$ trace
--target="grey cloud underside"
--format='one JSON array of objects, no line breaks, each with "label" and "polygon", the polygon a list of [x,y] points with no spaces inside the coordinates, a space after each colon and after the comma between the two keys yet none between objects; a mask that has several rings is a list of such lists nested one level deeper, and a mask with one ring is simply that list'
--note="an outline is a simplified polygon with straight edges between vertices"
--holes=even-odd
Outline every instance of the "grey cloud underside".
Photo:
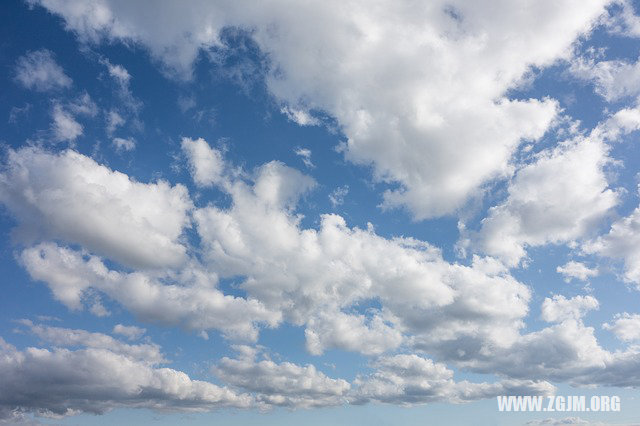
[{"label": "grey cloud underside", "polygon": [[118,341],[107,335],[79,330],[46,327],[25,322],[40,339],[55,345],[53,349],[30,347],[20,351],[0,338],[0,373],[3,377],[0,388],[0,420],[20,419],[21,414],[30,413],[46,417],[58,417],[81,413],[101,414],[115,408],[145,408],[163,411],[207,411],[222,407],[248,407],[252,405],[252,397],[246,394],[238,394],[225,387],[221,387],[208,382],[193,380],[185,373],[159,366],[166,362],[155,344],[129,345]]},{"label": "grey cloud underside", "polygon": [[[116,408],[144,408],[166,412],[198,412],[228,407],[265,410],[277,406],[304,408],[339,405],[372,401],[411,404],[438,401],[469,401],[515,390],[538,394],[548,393],[554,389],[549,383],[512,380],[493,384],[461,382],[454,382],[452,372],[442,365],[414,355],[404,355],[382,358],[376,363],[377,373],[369,377],[360,377],[351,384],[344,380],[330,378],[311,365],[301,366],[287,362],[277,363],[267,359],[255,360],[255,353],[235,359],[222,358],[213,369],[214,374],[241,392],[207,382],[189,378],[185,373],[160,366],[166,362],[154,343],[129,345],[104,334],[40,325],[24,320],[22,324],[42,341],[54,345],[52,349],[30,347],[21,351],[0,338],[0,371],[4,380],[0,384],[0,423],[29,419],[25,415],[30,413],[46,417],[60,417],[80,413],[101,414]],[[393,400],[380,386],[393,387]],[[158,355],[155,359],[148,356],[150,351]]]}]

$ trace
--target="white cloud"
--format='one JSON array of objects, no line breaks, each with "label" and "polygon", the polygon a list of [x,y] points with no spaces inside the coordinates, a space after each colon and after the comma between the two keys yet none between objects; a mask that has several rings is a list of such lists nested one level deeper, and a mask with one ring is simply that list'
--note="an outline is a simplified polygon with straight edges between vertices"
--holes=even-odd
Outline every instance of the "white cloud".
[{"label": "white cloud", "polygon": [[[437,249],[423,242],[408,238],[386,239],[375,234],[372,229],[349,228],[342,217],[335,215],[322,215],[318,229],[302,229],[294,209],[297,199],[312,187],[313,181],[293,169],[271,162],[255,170],[251,182],[229,177],[220,188],[231,196],[232,205],[225,210],[212,205],[194,210],[194,217],[201,240],[205,265],[223,277],[245,277],[240,287],[271,309],[283,312],[284,319],[298,325],[306,325],[307,347],[316,354],[332,346],[366,353],[379,353],[397,346],[402,340],[398,331],[421,334],[423,341],[437,346],[443,341],[451,342],[470,334],[482,340],[503,343],[516,336],[526,312],[530,294],[528,288],[515,280],[494,260],[476,258],[472,267],[446,263]],[[351,312],[350,308],[369,300],[379,301],[384,310],[372,309],[365,315]],[[477,318],[477,322],[468,322],[469,317]]]},{"label": "white cloud", "polygon": [[42,92],[63,89],[71,87],[72,81],[64,72],[61,66],[57,64],[51,51],[44,49],[30,52],[19,58],[16,65],[16,80],[21,83],[24,87]]},{"label": "white cloud", "polygon": [[306,345],[307,349],[311,354],[320,355],[328,348],[338,348],[370,355],[380,354],[398,347],[403,341],[402,333],[391,324],[385,323],[383,318],[379,315],[368,318],[363,315],[346,314],[342,312],[334,312],[330,310],[318,314],[309,320],[305,331]]},{"label": "white cloud", "polygon": [[21,320],[20,323],[30,329],[28,330],[42,340],[58,347],[76,347],[80,346],[97,349],[106,349],[116,354],[122,355],[146,364],[153,365],[167,362],[160,350],[158,345],[151,343],[138,344],[134,345],[124,343],[106,334],[89,332],[81,329],[71,329],[59,327],[44,326],[35,324],[28,320]]},{"label": "white cloud", "polygon": [[306,407],[316,407],[349,404],[362,404],[370,402],[380,402],[404,405],[411,405],[435,402],[461,403],[506,394],[550,394],[555,390],[554,386],[544,381],[520,380],[505,380],[495,383],[474,383],[466,381],[454,382],[453,373],[443,364],[415,355],[397,355],[377,358],[372,364],[375,372],[366,376],[359,375],[351,384],[341,379],[331,379],[311,365],[301,366],[287,362],[277,363],[267,359],[257,362],[254,351],[238,359],[222,358],[212,370],[214,374],[226,382],[245,391],[253,393],[257,401],[269,406]]},{"label": "white cloud", "polygon": [[143,267],[177,266],[185,260],[186,249],[179,240],[184,227],[188,224],[187,212],[192,207],[186,188],[181,185],[172,186],[164,181],[146,184],[134,181],[126,175],[98,164],[94,160],[71,150],[55,154],[36,148],[24,148],[9,152],[5,168],[0,175],[0,201],[14,214],[20,225],[18,233],[23,239],[56,238],[72,243],[78,243],[90,250],[127,265]]},{"label": "white cloud", "polygon": [[280,110],[289,120],[294,122],[299,125],[304,126],[315,126],[321,124],[320,120],[312,116],[309,112],[302,109],[297,109],[285,106]]},{"label": "white cloud", "polygon": [[315,168],[315,166],[311,160],[311,155],[312,153],[310,149],[304,148],[299,148],[301,147],[294,149],[294,153],[300,157],[301,157],[304,164],[307,168]]},{"label": "white cloud", "polygon": [[75,114],[83,115],[91,117],[95,117],[98,112],[98,107],[87,92],[85,92],[74,101],[68,103],[67,106],[68,109]]},{"label": "white cloud", "polygon": [[96,43],[103,40],[141,43],[172,72],[188,78],[199,49],[219,45],[219,30],[231,25],[251,30],[251,35],[273,66],[265,79],[270,92],[295,117],[298,111],[318,110],[335,117],[347,140],[342,148],[347,159],[356,163],[372,165],[375,179],[399,184],[401,188],[384,193],[384,207],[407,206],[418,220],[455,212],[489,180],[509,176],[513,170],[508,162],[522,140],[538,140],[547,130],[558,110],[557,102],[550,99],[510,100],[504,94],[520,83],[533,66],[542,68],[570,55],[571,45],[579,35],[589,32],[596,19],[605,12],[606,0],[579,1],[471,2],[431,2],[418,7],[389,2],[372,6],[364,0],[349,3],[321,1],[294,5],[278,1],[249,8],[234,4],[205,3],[189,9],[169,2],[155,6],[154,22],[148,20],[145,8],[131,8],[106,0],[91,3],[44,0],[36,2],[64,18],[67,28],[74,31],[81,40]]},{"label": "white cloud", "polygon": [[579,136],[537,154],[532,162],[522,167],[509,185],[507,199],[500,204],[489,209],[488,216],[482,220],[482,228],[476,237],[479,248],[491,255],[499,257],[509,265],[516,266],[526,255],[526,248],[550,244],[567,243],[589,234],[619,201],[619,192],[610,188],[604,168],[613,161],[608,155],[609,147],[598,135],[601,128],[597,127],[590,137]]},{"label": "white cloud", "polygon": [[616,319],[612,324],[608,323],[603,324],[603,329],[612,331],[620,340],[627,342],[633,342],[640,341],[640,314],[630,314],[625,312],[625,313],[616,315]]},{"label": "white cloud", "polygon": [[344,203],[344,199],[349,191],[349,185],[344,185],[339,187],[338,187],[333,191],[329,194],[329,200],[334,208]]},{"label": "white cloud", "polygon": [[617,9],[611,9],[615,12],[609,14],[604,22],[612,33],[624,36],[637,38],[640,37],[640,18],[635,13],[632,1],[626,0],[616,0]]},{"label": "white cloud", "polygon": [[113,64],[107,59],[102,58],[101,63],[106,66],[110,76],[115,83],[116,83],[117,89],[116,93],[122,102],[124,107],[136,116],[142,106],[142,102],[133,96],[130,87],[130,81],[132,78],[128,71],[121,65]]},{"label": "white cloud", "polygon": [[207,187],[222,183],[225,164],[222,157],[222,153],[219,150],[211,148],[205,140],[201,138],[197,139],[183,138],[181,144],[182,149],[187,158],[193,179],[198,186]]},{"label": "white cloud", "polygon": [[109,61],[105,61],[105,64],[111,77],[118,81],[121,85],[126,86],[128,85],[131,78],[131,76],[127,70],[123,66],[111,64]]},{"label": "white cloud", "polygon": [[608,233],[593,240],[588,242],[583,246],[583,250],[588,253],[593,253],[611,258],[624,260],[624,279],[634,283],[640,287],[640,207],[638,207],[628,216],[620,219],[612,224]]},{"label": "white cloud", "polygon": [[596,62],[594,58],[576,58],[571,64],[570,71],[572,75],[581,79],[594,83],[595,92],[609,102],[613,102],[626,97],[633,97],[640,94],[640,62],[631,63],[620,60],[614,60],[600,61]]},{"label": "white cloud", "polygon": [[212,370],[214,374],[227,383],[248,392],[254,393],[258,402],[271,406],[300,407],[306,408],[339,405],[343,404],[346,400],[346,395],[350,388],[350,384],[342,379],[332,379],[316,369],[313,365],[300,366],[289,362],[276,363],[268,359],[258,361],[250,357],[235,359],[223,357]]},{"label": "white cloud", "polygon": [[106,130],[108,135],[111,135],[120,127],[127,122],[116,110],[112,110],[107,113],[106,118]]},{"label": "white cloud", "polygon": [[115,137],[112,142],[114,146],[118,152],[126,151],[130,151],[134,150],[136,146],[136,141],[132,138],[123,138]]},{"label": "white cloud", "polygon": [[542,307],[542,312],[541,316],[544,321],[551,322],[558,322],[570,319],[580,320],[589,310],[599,309],[599,302],[593,296],[578,296],[568,299],[561,295],[556,295],[551,298],[545,298]]},{"label": "white cloud", "polygon": [[140,272],[125,273],[108,269],[101,259],[49,243],[44,243],[22,251],[21,260],[32,278],[46,282],[50,287],[54,297],[72,309],[81,309],[87,291],[93,289],[104,293],[143,320],[172,325],[178,325],[190,330],[219,329],[227,338],[253,341],[257,340],[257,322],[275,326],[281,321],[280,314],[266,308],[260,301],[227,295],[216,288],[217,278],[215,274],[209,274],[192,265],[180,271],[157,277]]},{"label": "white cloud", "polygon": [[489,398],[494,396],[507,394],[544,395],[554,393],[555,387],[549,383],[542,381],[505,381],[493,383],[474,383],[466,381],[457,382],[453,381],[453,372],[443,364],[412,354],[410,355],[398,355],[380,358],[373,363],[374,373],[367,377],[359,377],[354,381],[355,389],[353,403],[361,403],[370,400],[381,402],[405,405],[422,404],[432,402],[452,402],[457,403]]},{"label": "white cloud", "polygon": [[113,333],[122,335],[126,337],[130,340],[136,340],[143,336],[146,332],[146,329],[140,327],[134,326],[127,326],[120,324],[116,324],[113,329]]},{"label": "white cloud", "polygon": [[74,142],[77,138],[83,134],[83,126],[75,120],[74,116],[68,112],[59,104],[54,104],[51,115],[53,119],[52,128],[53,136],[54,140],[61,142],[63,141]]},{"label": "white cloud", "polygon": [[568,261],[565,265],[556,267],[556,271],[564,276],[564,281],[569,282],[573,279],[577,279],[582,281],[586,281],[591,277],[597,276],[599,272],[597,268],[591,268],[587,267],[584,263],[580,262],[572,261]]},{"label": "white cloud", "polygon": [[[106,347],[115,342],[108,336],[78,330],[56,329],[41,329],[39,337],[50,338],[57,347],[50,349],[29,347],[22,352],[0,338],[0,374],[3,379],[0,388],[0,415],[14,418],[18,414],[33,413],[39,416],[56,417],[84,413],[100,414],[116,408],[143,408],[165,411],[208,411],[218,407],[248,407],[252,402],[249,396],[237,394],[226,388],[202,381],[194,380],[181,371],[158,367],[159,359],[150,359],[133,349],[144,345],[128,345],[118,342],[116,349]],[[82,347],[75,350],[59,347],[59,345]]]},{"label": "white cloud", "polygon": [[[499,374],[515,380],[569,381],[576,384],[638,385],[640,378],[632,372],[638,368],[637,353],[633,347],[612,354],[599,346],[592,329],[582,323],[583,314],[599,304],[590,296],[548,298],[543,305],[543,318],[554,323],[536,332],[523,333],[531,290],[511,276],[503,264],[494,258],[474,256],[470,266],[446,262],[439,250],[415,238],[385,238],[368,229],[350,228],[339,215],[322,215],[317,228],[303,228],[295,206],[314,185],[313,179],[278,162],[267,163],[248,173],[223,162],[221,171],[213,184],[230,197],[230,206],[223,208],[213,205],[193,209],[193,217],[199,237],[198,258],[185,259],[181,264],[153,271],[119,271],[107,266],[103,258],[47,241],[23,250],[20,258],[32,278],[47,282],[55,298],[74,310],[93,302],[95,293],[109,297],[142,320],[175,325],[194,331],[217,329],[227,338],[256,341],[260,327],[275,327],[284,322],[304,327],[308,350],[316,355],[333,347],[375,356],[400,348],[427,352],[437,360],[476,372]],[[187,193],[165,184],[139,184],[70,150],[55,156],[34,148],[10,152],[4,188],[31,188],[30,194],[42,194],[41,183],[32,181],[19,171],[33,167],[46,171],[53,168],[89,178],[96,174],[120,188],[137,187],[142,194],[154,187],[154,193],[172,194],[176,190],[181,201]],[[28,229],[54,225],[59,213],[49,205],[44,216],[35,215],[31,204],[6,189],[4,201]],[[503,384],[453,385],[437,375],[443,387],[433,397],[468,400],[504,392]],[[430,402],[430,394],[415,396],[395,388],[391,393],[364,392],[364,400],[417,402]],[[121,252],[118,239],[113,252],[97,249],[112,236],[104,233],[87,242],[75,241],[109,257]],[[158,229],[145,227],[154,221],[135,222],[137,251]],[[217,286],[220,278],[238,279],[237,290],[246,292],[246,297],[225,295]],[[39,172],[40,178],[55,188],[68,188],[59,180]],[[163,205],[165,197],[149,199],[149,206]],[[205,154],[214,151],[203,141],[197,143]],[[68,190],[54,193],[72,194],[75,200],[84,197]],[[136,206],[145,198],[136,193]],[[64,232],[56,239],[71,239]],[[178,203],[186,210],[190,203]],[[296,405],[285,398],[282,403]],[[94,213],[86,215],[96,221]],[[182,224],[175,231],[179,236]]]}]

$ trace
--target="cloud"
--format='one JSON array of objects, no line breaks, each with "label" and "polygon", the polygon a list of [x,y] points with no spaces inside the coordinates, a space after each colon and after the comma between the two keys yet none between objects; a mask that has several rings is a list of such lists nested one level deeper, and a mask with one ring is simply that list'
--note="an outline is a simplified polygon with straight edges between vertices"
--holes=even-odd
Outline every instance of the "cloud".
[{"label": "cloud", "polygon": [[106,130],[108,135],[112,135],[117,129],[126,123],[126,120],[115,110],[110,110],[106,115]]},{"label": "cloud", "polygon": [[[50,349],[29,347],[22,351],[0,339],[0,373],[3,378],[0,388],[0,416],[15,418],[28,413],[48,417],[59,417],[82,413],[101,414],[116,408],[144,408],[163,411],[181,411],[186,412],[207,411],[220,407],[248,407],[251,403],[250,396],[237,394],[226,388],[202,381],[194,380],[181,371],[158,367],[158,361],[132,354],[128,347],[137,347],[120,343],[116,350],[94,342],[102,340],[109,341],[109,336],[77,330],[55,329],[53,339],[56,345],[81,346],[74,350],[61,347]],[[41,330],[44,337],[51,337],[49,327]]]},{"label": "cloud", "polygon": [[260,301],[227,295],[216,288],[217,278],[215,274],[203,271],[193,264],[178,272],[157,276],[140,272],[126,273],[108,269],[101,259],[49,243],[44,243],[23,250],[20,259],[33,279],[47,282],[55,298],[71,309],[81,309],[87,292],[91,289],[100,291],[119,303],[142,320],[178,326],[191,330],[219,329],[227,338],[253,341],[257,339],[256,323],[261,322],[273,327],[280,322],[280,314],[266,308]]},{"label": "cloud", "polygon": [[128,71],[122,65],[114,64],[104,57],[100,62],[107,67],[109,75],[116,84],[117,88],[116,92],[123,104],[125,108],[136,115],[142,107],[142,102],[133,96],[130,87],[130,82],[132,77]]},{"label": "cloud", "polygon": [[332,379],[316,369],[313,365],[300,366],[289,362],[276,363],[268,359],[258,361],[251,357],[236,359],[224,357],[213,367],[212,372],[226,383],[245,391],[254,393],[258,402],[270,406],[281,406],[295,408],[305,408],[340,405],[346,403],[346,396],[351,386],[348,382],[342,379]]},{"label": "cloud", "polygon": [[372,366],[376,370],[368,377],[359,376],[354,382],[354,403],[361,403],[369,400],[393,404],[408,405],[421,404],[435,402],[452,402],[457,403],[489,398],[498,395],[510,394],[543,395],[554,393],[555,387],[549,383],[542,381],[505,381],[493,383],[474,383],[466,381],[457,382],[453,381],[453,372],[444,365],[414,354],[408,355],[401,354],[377,359]]},{"label": "cloud", "polygon": [[569,282],[573,279],[577,279],[582,281],[586,281],[591,277],[597,276],[599,272],[597,268],[591,268],[587,267],[584,263],[573,261],[568,261],[565,265],[556,267],[556,271],[564,276],[565,282]]},{"label": "cloud", "polygon": [[371,316],[348,314],[328,310],[317,314],[307,322],[307,327],[305,331],[306,345],[307,349],[311,354],[320,355],[328,348],[337,348],[362,353],[366,355],[374,355],[383,353],[398,347],[403,341],[402,333],[391,324],[385,322],[381,315],[377,314]]},{"label": "cloud", "polygon": [[74,142],[77,138],[83,134],[83,126],[75,120],[74,116],[69,113],[59,104],[54,104],[51,115],[53,120],[52,127],[53,136],[54,140],[61,142],[65,141]]},{"label": "cloud", "polygon": [[359,374],[351,384],[343,379],[331,379],[311,365],[302,366],[287,362],[277,363],[269,359],[256,360],[256,351],[251,351],[236,359],[224,357],[212,368],[214,374],[229,384],[252,394],[258,402],[270,406],[284,406],[294,408],[303,408],[379,402],[409,406],[437,402],[459,403],[488,398],[504,394],[546,395],[554,392],[554,386],[544,381],[518,380],[506,380],[494,383],[474,383],[466,381],[453,381],[453,372],[443,364],[415,355],[397,355],[380,357],[371,363],[374,372],[365,376]]},{"label": "cloud", "polygon": [[311,154],[312,154],[311,150],[310,150],[306,148],[297,148],[293,151],[297,156],[301,157],[304,164],[307,168],[315,168],[315,166],[311,160]]},{"label": "cloud", "polygon": [[633,342],[640,341],[640,314],[630,314],[626,312],[622,314],[617,314],[613,323],[607,323],[603,324],[603,329],[611,331],[621,340],[625,342]]},{"label": "cloud", "polygon": [[636,38],[640,37],[640,18],[635,14],[633,2],[628,0],[617,0],[616,2],[617,8],[612,8],[612,10],[606,18],[604,23],[611,33],[628,37]]},{"label": "cloud", "polygon": [[596,62],[594,58],[577,58],[572,62],[569,70],[572,75],[586,81],[592,82],[596,93],[601,96],[608,102],[613,102],[623,98],[634,97],[640,94],[640,62],[631,63],[621,60],[608,60]]},{"label": "cloud", "polygon": [[59,327],[44,326],[34,323],[29,320],[21,320],[20,323],[28,328],[31,333],[35,335],[43,341],[50,343],[57,347],[84,347],[98,349],[105,349],[117,354],[151,365],[167,363],[158,345],[151,343],[138,344],[134,345],[124,343],[106,334],[89,332],[81,329],[71,329]]},{"label": "cloud", "polygon": [[637,207],[629,216],[620,219],[612,224],[608,233],[584,244],[583,249],[586,253],[592,253],[616,259],[622,259],[624,262],[624,279],[629,282],[635,283],[640,287],[640,232],[637,231],[640,226],[640,207]]},{"label": "cloud", "polygon": [[55,154],[38,148],[25,147],[16,151],[9,150],[6,164],[0,176],[0,200],[17,219],[20,225],[16,235],[26,241],[44,238],[57,238],[72,243],[80,244],[90,250],[129,266],[146,267],[177,266],[185,260],[186,249],[179,240],[184,228],[188,223],[187,213],[192,205],[185,187],[181,185],[172,186],[164,181],[146,184],[131,179],[126,175],[108,168],[83,155],[71,150]]},{"label": "cloud", "polygon": [[281,108],[281,112],[291,121],[301,126],[315,126],[321,124],[320,120],[312,116],[309,112],[302,109],[296,109],[286,106]]},{"label": "cloud", "polygon": [[130,151],[134,150],[136,146],[136,141],[132,138],[126,138],[128,139],[122,138],[117,137],[113,139],[112,143],[118,152],[126,151]]},{"label": "cloud", "polygon": [[113,329],[113,333],[122,335],[126,337],[130,340],[136,340],[143,336],[146,332],[145,328],[134,326],[127,326],[120,324],[116,324]]},{"label": "cloud", "polygon": [[204,139],[200,138],[195,140],[188,138],[183,138],[181,144],[182,149],[187,157],[192,177],[194,181],[198,186],[207,187],[222,183],[225,164],[222,157],[222,153],[216,149],[212,149]]},{"label": "cloud", "polygon": [[196,100],[194,96],[179,96],[177,102],[178,106],[180,109],[182,113],[186,113],[188,111],[192,109],[196,106]]},{"label": "cloud", "polygon": [[339,187],[338,187],[333,191],[329,194],[329,200],[334,208],[344,203],[344,199],[349,191],[349,185],[344,185]]},{"label": "cloud", "polygon": [[[95,303],[94,294],[107,296],[142,320],[178,326],[194,331],[219,330],[228,339],[256,342],[261,327],[276,327],[284,322],[304,327],[307,349],[315,355],[333,348],[386,357],[393,351],[403,349],[428,352],[438,362],[446,362],[468,371],[502,375],[510,380],[569,381],[574,384],[637,385],[637,351],[632,347],[611,354],[599,345],[592,329],[583,323],[584,313],[599,306],[593,296],[555,297],[544,300],[541,316],[552,324],[535,332],[524,333],[524,320],[529,311],[531,290],[513,277],[503,263],[494,258],[474,256],[470,265],[446,262],[437,248],[415,238],[385,238],[375,233],[372,225],[364,229],[349,227],[340,215],[322,215],[316,228],[303,228],[297,206],[315,184],[313,179],[276,161],[246,172],[224,161],[216,167],[210,167],[216,151],[203,140],[185,139],[187,157],[194,147],[192,177],[210,183],[229,196],[230,203],[224,207],[213,204],[192,208],[185,190],[167,183],[140,184],[70,150],[54,155],[32,147],[10,152],[4,177],[6,189],[30,188],[30,194],[68,194],[81,201],[90,185],[82,184],[82,190],[45,191],[41,188],[68,188],[68,182],[47,170],[60,170],[117,188],[122,192],[99,190],[111,209],[129,199],[127,191],[135,187],[135,205],[127,207],[128,214],[152,214],[134,208],[147,204],[151,212],[171,210],[162,203],[177,196],[179,221],[165,225],[179,237],[186,211],[191,211],[198,238],[188,252],[197,251],[198,257],[185,255],[181,263],[158,265],[158,269],[117,270],[104,260],[120,254],[122,245],[136,232],[140,233],[130,251],[144,254],[144,244],[163,228],[152,227],[154,216],[144,221],[127,220],[127,226],[137,226],[129,232],[121,232],[111,245],[103,245],[114,237],[106,232],[86,241],[65,232],[53,233],[60,212],[50,198],[43,198],[36,216],[32,203],[7,190],[3,201],[27,229],[38,229],[46,223],[48,234],[86,247],[73,249],[54,242],[43,242],[23,250],[19,259],[33,279],[45,281],[56,298],[73,310]],[[505,391],[499,387],[451,385],[444,383],[442,393],[454,399],[468,400]],[[234,279],[243,297],[227,295],[217,286],[221,279]],[[100,203],[81,218],[95,222],[97,213],[106,209]],[[430,401],[418,391],[418,398],[399,392],[398,401]],[[393,401],[395,397],[369,393],[368,400]],[[44,183],[29,176],[30,167],[36,167]],[[149,191],[163,196],[143,202]],[[82,219],[74,217],[74,231],[81,229]],[[122,220],[123,214],[109,214],[109,220]],[[91,202],[82,202],[82,208],[93,208]],[[158,259],[158,246],[153,246],[154,259]]]},{"label": "cloud", "polygon": [[91,117],[95,117],[99,111],[97,106],[88,93],[86,91],[75,100],[68,103],[67,106],[68,109],[75,114],[88,116]]},{"label": "cloud", "polygon": [[172,73],[188,79],[200,49],[224,48],[219,31],[230,26],[246,29],[271,65],[266,76],[266,86],[287,114],[305,125],[310,123],[302,112],[319,110],[335,118],[346,139],[341,152],[353,163],[373,166],[374,179],[398,185],[384,194],[383,207],[406,206],[416,220],[454,213],[490,181],[512,175],[511,158],[521,141],[542,138],[558,112],[558,103],[551,99],[510,100],[507,91],[518,86],[534,67],[542,68],[570,55],[572,42],[590,31],[598,17],[605,13],[606,0],[585,2],[576,0],[511,2],[434,2],[417,7],[382,1],[372,8],[368,2],[337,3],[321,1],[296,5],[278,1],[248,9],[232,3],[224,5],[205,3],[195,8],[184,8],[169,2],[156,6],[154,23],[149,21],[143,8],[131,8],[106,0],[91,2],[32,1],[63,17],[66,26],[84,42],[117,41],[141,44]]},{"label": "cloud", "polygon": [[508,187],[508,196],[503,202],[489,209],[487,217],[483,219],[480,233],[475,237],[477,246],[487,254],[498,257],[511,266],[517,266],[526,255],[526,248],[551,244],[567,243],[590,234],[619,202],[619,191],[610,188],[604,168],[613,161],[609,156],[609,147],[603,139],[613,135],[611,122],[605,122],[594,129],[589,137],[577,136],[535,155],[532,162],[520,168]]},{"label": "cloud", "polygon": [[42,92],[59,90],[72,87],[72,80],[64,72],[61,66],[56,63],[53,53],[45,48],[37,51],[32,51],[19,58],[16,65],[15,73],[15,79],[26,88]]},{"label": "cloud", "polygon": [[[227,177],[219,188],[231,196],[232,205],[225,209],[212,205],[196,209],[193,215],[201,242],[204,265],[223,277],[245,277],[238,287],[274,311],[281,311],[285,320],[297,325],[306,325],[307,348],[316,354],[333,347],[368,353],[379,353],[393,348],[403,342],[399,331],[414,334],[436,346],[444,341],[463,340],[469,333],[480,339],[503,342],[518,334],[530,295],[528,288],[510,277],[501,265],[493,260],[476,258],[472,267],[446,263],[437,249],[424,242],[409,238],[386,239],[375,234],[372,229],[349,228],[343,218],[337,215],[322,215],[317,229],[300,228],[300,217],[294,213],[299,198],[314,185],[311,179],[277,162],[270,162],[245,175],[251,179]],[[360,302],[366,303],[373,300],[384,308],[373,308],[364,313],[353,312]]]},{"label": "cloud", "polygon": [[544,321],[551,322],[558,322],[569,319],[579,320],[590,310],[599,309],[599,302],[593,296],[578,296],[568,299],[561,295],[556,295],[551,298],[545,298],[542,307],[542,312],[541,317]]},{"label": "cloud", "polygon": [[116,80],[120,84],[125,87],[128,86],[131,76],[127,70],[123,66],[111,64],[110,62],[105,60],[105,64],[107,67],[110,76]]}]

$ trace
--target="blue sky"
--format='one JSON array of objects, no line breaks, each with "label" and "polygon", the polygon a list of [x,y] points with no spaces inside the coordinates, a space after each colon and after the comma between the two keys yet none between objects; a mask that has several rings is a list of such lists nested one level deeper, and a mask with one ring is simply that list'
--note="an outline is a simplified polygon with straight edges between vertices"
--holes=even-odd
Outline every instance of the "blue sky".
[{"label": "blue sky", "polygon": [[[2,291],[0,306],[0,423],[15,424],[349,424],[468,424],[470,418],[489,424],[630,424],[639,418],[637,388],[640,384],[640,228],[639,185],[640,73],[640,5],[626,1],[516,1],[400,3],[334,2],[236,4],[232,2],[145,2],[33,0],[2,5],[0,99],[0,212]],[[499,413],[496,395],[620,395],[622,411],[613,413]]]}]

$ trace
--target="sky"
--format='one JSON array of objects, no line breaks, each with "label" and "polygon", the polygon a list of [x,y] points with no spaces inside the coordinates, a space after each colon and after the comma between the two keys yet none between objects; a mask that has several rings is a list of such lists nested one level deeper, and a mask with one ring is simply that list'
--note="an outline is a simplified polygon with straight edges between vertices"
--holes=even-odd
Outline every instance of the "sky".
[{"label": "sky", "polygon": [[[225,1],[11,0],[0,7],[0,424],[105,425],[109,424],[350,425],[354,424],[627,425],[640,421],[640,70],[640,4],[626,0],[336,1]],[[615,395],[621,398],[620,412],[498,412],[497,395]]]}]

